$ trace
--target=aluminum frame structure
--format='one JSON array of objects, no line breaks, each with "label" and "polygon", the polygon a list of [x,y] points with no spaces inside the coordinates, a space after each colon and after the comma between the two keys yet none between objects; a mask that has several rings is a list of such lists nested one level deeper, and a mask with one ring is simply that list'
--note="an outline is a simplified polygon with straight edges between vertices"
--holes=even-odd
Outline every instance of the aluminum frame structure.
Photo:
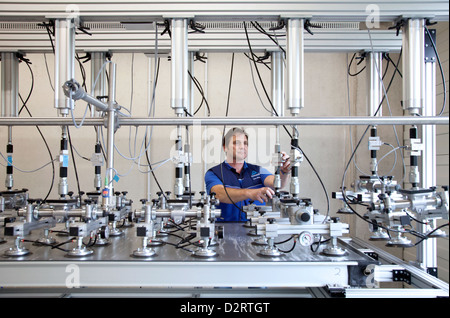
[{"label": "aluminum frame structure", "polygon": [[[206,125],[368,125],[448,125],[448,118],[436,117],[427,110],[424,117],[393,117],[297,118],[298,110],[302,107],[303,89],[302,71],[304,51],[327,51],[344,52],[360,50],[383,52],[400,50],[402,44],[412,65],[407,67],[414,75],[405,74],[406,109],[416,112],[419,107],[415,93],[423,92],[422,83],[424,71],[418,57],[407,52],[418,52],[413,48],[422,44],[421,37],[411,36],[412,26],[398,36],[394,30],[373,30],[373,44],[368,41],[366,28],[373,23],[385,23],[390,28],[400,19],[406,19],[408,24],[423,24],[425,20],[449,21],[448,1],[379,1],[375,4],[371,0],[347,1],[331,0],[326,3],[314,1],[223,1],[219,3],[200,1],[134,1],[130,4],[121,0],[88,2],[76,1],[68,5],[62,1],[30,1],[23,3],[0,0],[1,52],[51,52],[46,29],[35,29],[35,23],[54,21],[56,26],[55,77],[60,85],[73,75],[73,55],[76,50],[136,52],[153,53],[154,28],[167,20],[175,22],[173,40],[163,39],[161,50],[174,53],[176,75],[189,67],[187,61],[188,51],[247,51],[246,39],[232,28],[226,27],[212,32],[187,34],[188,21],[204,22],[267,21],[274,22],[287,21],[289,38],[280,40],[280,45],[295,49],[288,56],[288,83],[283,83],[288,90],[287,103],[293,118],[183,118],[181,114],[188,95],[186,75],[178,82],[171,83],[174,90],[171,106],[179,116],[175,118],[120,118],[120,125],[175,125],[179,126]],[[269,271],[275,273],[264,285],[274,287],[320,287],[327,284],[346,286],[349,277],[345,274],[336,281],[336,269],[342,274],[357,263],[336,262],[332,264],[292,262],[252,262],[248,263],[232,262],[232,271],[237,269],[243,275],[220,278],[224,266],[229,268],[230,262],[167,262],[61,261],[55,262],[17,260],[0,262],[3,287],[44,287],[67,288],[67,267],[75,263],[85,271],[83,286],[88,288],[129,287],[160,287],[169,285],[179,287],[232,285],[238,287],[261,286],[260,277]],[[407,270],[419,282],[411,296],[428,297],[448,296],[448,286],[424,272],[386,255],[385,259],[398,263],[394,269]],[[72,119],[66,117],[71,107],[66,98],[61,102],[60,93],[55,93],[55,106],[63,117],[56,118],[0,118],[0,126],[46,125],[72,125]],[[360,24],[353,30],[318,30],[313,36],[305,33],[304,24],[307,20],[320,22],[355,22]],[[94,31],[92,40],[83,35],[75,37],[75,29],[89,23],[114,23],[119,30],[114,34],[108,31]],[[405,289],[399,294],[391,291],[372,289],[345,289],[347,297],[404,297]],[[253,30],[250,34],[256,50],[280,51],[266,37]],[[381,265],[374,268],[380,280],[392,281],[392,266]],[[115,118],[112,111],[108,117],[108,149],[113,150]],[[104,124],[104,119],[87,117],[83,125],[99,126]],[[132,270],[137,274],[132,282],[128,275],[125,282],[117,272],[125,273]],[[428,254],[434,247],[431,242],[421,253]],[[185,274],[168,279],[174,270]],[[111,152],[108,165],[110,175],[113,165]],[[111,285],[110,277],[118,277],[114,286]],[[372,109],[378,97],[371,96]],[[375,67],[371,67],[372,78],[376,78]],[[358,244],[367,249],[367,244],[354,240]],[[426,130],[426,139],[434,133]],[[112,110],[114,97],[108,107]],[[315,271],[317,275],[309,275],[309,271]],[[294,66],[299,72],[290,72]],[[428,258],[425,264],[434,264]],[[93,44],[101,39],[102,45]],[[427,99],[433,94],[431,88]],[[420,75],[413,72],[421,69]],[[435,76],[431,69],[429,76]],[[24,23],[29,25],[23,29]]]}]

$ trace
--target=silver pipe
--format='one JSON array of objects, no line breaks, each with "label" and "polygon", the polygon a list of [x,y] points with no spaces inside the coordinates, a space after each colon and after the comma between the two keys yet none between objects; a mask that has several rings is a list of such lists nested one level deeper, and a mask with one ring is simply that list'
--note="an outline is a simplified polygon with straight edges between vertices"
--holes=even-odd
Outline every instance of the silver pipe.
[{"label": "silver pipe", "polygon": [[187,19],[181,18],[176,18],[171,20],[171,107],[174,109],[176,114],[184,114],[184,109],[189,105],[188,84],[188,44]]},{"label": "silver pipe", "polygon": [[[91,93],[94,98],[97,99],[97,96],[106,96],[106,69],[102,68],[104,63],[106,62],[106,52],[91,52]],[[92,108],[91,111],[91,117],[100,117],[100,112]],[[95,86],[94,85],[97,78]]]},{"label": "silver pipe", "polygon": [[108,123],[107,130],[107,166],[105,187],[108,191],[103,194],[103,208],[107,210],[114,207],[112,200],[114,193],[113,179],[114,177],[114,147],[115,121],[115,103],[116,75],[116,63],[110,63],[109,68],[109,84],[108,107],[108,113],[107,119]]},{"label": "silver pipe", "polygon": [[[436,180],[437,176],[436,169],[436,127],[431,125],[422,126],[421,138],[424,148],[422,155],[421,166],[422,188],[429,188],[436,185]],[[436,113],[436,59],[425,59],[425,86],[424,107],[422,113],[425,116],[434,116]],[[417,261],[422,268],[433,268],[437,267],[437,243],[436,238],[429,238],[417,246],[416,257]],[[418,228],[420,233],[427,233],[429,227],[436,228],[436,219],[428,219],[426,224],[419,224]],[[431,34],[435,30],[429,30]]]},{"label": "silver pipe", "polygon": [[367,109],[368,107],[367,116],[374,116],[379,106],[380,108],[375,116],[382,117],[382,106],[380,106],[382,99],[383,94],[382,83],[382,78],[380,75],[382,72],[382,52],[368,52],[366,57],[367,91]]},{"label": "silver pipe", "polygon": [[[1,103],[1,110],[0,115],[3,117],[18,117],[18,104],[19,82],[19,62],[15,52],[10,52],[8,53],[1,53]],[[11,190],[14,186],[13,170],[12,163],[13,158],[12,127],[8,125],[8,132],[7,155],[8,161],[6,170],[5,187]]]},{"label": "silver pipe", "polygon": [[[199,125],[218,126],[226,125],[257,126],[298,125],[316,126],[317,125],[337,126],[344,125],[449,125],[449,117],[421,116],[401,116],[383,117],[379,118],[366,116],[349,117],[343,116],[341,117],[285,117],[281,118],[269,117],[241,117],[237,118],[229,117],[217,117],[213,118],[207,117],[168,117],[152,118],[142,117],[120,118],[120,126],[176,126],[180,125],[189,126]],[[0,118],[0,126],[48,126],[73,125],[72,118],[42,117],[34,117],[32,118]],[[93,118],[86,118],[82,126],[95,126],[104,125],[103,119]],[[81,118],[75,118],[76,121],[81,121]]]},{"label": "silver pipe", "polygon": [[55,99],[55,103],[54,107],[58,109],[60,115],[68,115],[71,107],[71,102],[69,98],[65,96],[63,86],[66,81],[74,78],[75,45],[75,30],[74,23],[72,18],[68,18],[64,19],[56,19],[55,24],[55,91],[54,95]]},{"label": "silver pipe", "polygon": [[101,111],[105,111],[108,109],[108,105],[104,103],[92,96],[86,93],[79,83],[74,80],[69,80],[64,83],[63,90],[65,95],[70,98],[70,96],[73,100],[77,100],[81,99],[87,103],[93,106],[98,110]]},{"label": "silver pipe", "polygon": [[283,117],[284,115],[284,68],[283,53],[278,51],[276,52],[272,52],[271,70],[272,88],[272,102],[273,106],[277,113],[275,116]]},{"label": "silver pipe", "polygon": [[[273,116],[277,116],[284,117],[284,77],[283,52],[272,52],[271,72],[272,86],[272,104],[274,109],[273,112]],[[276,126],[276,141],[275,145],[274,154],[278,160],[276,166],[275,172],[274,187],[276,189],[281,189],[281,178],[280,174],[281,164],[281,159],[280,130],[280,126]]]}]

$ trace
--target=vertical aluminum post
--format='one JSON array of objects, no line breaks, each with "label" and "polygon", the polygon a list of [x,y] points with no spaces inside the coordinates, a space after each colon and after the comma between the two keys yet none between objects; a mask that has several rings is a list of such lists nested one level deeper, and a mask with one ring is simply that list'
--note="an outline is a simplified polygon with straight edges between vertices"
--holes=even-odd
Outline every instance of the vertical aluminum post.
[{"label": "vertical aluminum post", "polygon": [[[176,115],[180,117],[184,116],[184,110],[188,107],[190,98],[189,91],[189,76],[188,71],[189,67],[188,58],[188,21],[184,18],[174,18],[171,22],[171,106],[174,110]],[[183,194],[183,172],[184,164],[181,159],[175,167],[175,176],[174,195],[180,198]],[[180,158],[180,160],[183,156],[181,126],[177,126],[177,131],[176,150]]]},{"label": "vertical aluminum post", "polygon": [[292,18],[287,20],[287,36],[286,59],[286,97],[287,107],[293,116],[295,116],[299,114],[300,109],[304,107],[304,31],[304,19]]},{"label": "vertical aluminum post", "polygon": [[279,117],[284,117],[284,69],[283,56],[283,52],[276,51],[278,52],[272,52],[271,68],[272,90],[272,102],[273,106],[277,113]]},{"label": "vertical aluminum post", "polygon": [[15,53],[11,52],[6,53],[1,53],[1,117],[18,117],[18,75],[19,77],[18,68],[18,60]]},{"label": "vertical aluminum post", "polygon": [[[185,155],[186,160],[184,164],[184,187],[186,192],[190,195],[192,191],[191,186],[191,168],[190,159],[191,155],[190,151],[191,151],[189,131],[189,127],[187,125],[185,128],[185,140],[184,149],[186,156]],[[189,93],[188,103],[186,107],[189,114],[193,115],[194,111],[194,91],[192,88],[194,84],[192,80],[189,75],[188,80],[188,95]],[[189,56],[188,63],[188,69],[193,78],[194,76],[194,52],[189,52],[188,55]]]},{"label": "vertical aluminum post", "polygon": [[[106,52],[91,52],[91,95],[96,98],[100,96],[106,96],[106,68],[103,66],[106,61]],[[101,190],[102,185],[101,172],[101,165],[94,165],[94,186],[97,191]],[[97,127],[97,135],[95,148],[95,152],[96,156],[100,157],[102,156],[100,138],[100,131],[101,127]],[[95,107],[91,107],[91,117],[100,117],[102,113],[101,111],[97,111]],[[100,161],[100,158],[97,159]]]},{"label": "vertical aluminum post", "polygon": [[424,84],[424,19],[409,19],[403,29],[402,47],[403,53],[403,107],[405,111],[409,111],[410,115],[418,115],[423,106]]},{"label": "vertical aluminum post", "polygon": [[[106,61],[106,52],[92,52],[91,55],[91,95],[96,98],[99,96],[106,96],[106,83],[107,85],[106,76],[106,68],[102,66]],[[97,111],[95,107],[92,107],[91,112],[91,117],[99,117],[101,114],[101,112]]]},{"label": "vertical aluminum post", "polygon": [[[187,80],[188,86],[187,85],[188,92],[188,103],[186,106],[187,112],[192,115],[195,110],[194,109],[194,90],[193,88],[195,84],[193,82],[189,75],[188,78],[188,82]],[[192,76],[193,78],[194,76],[194,52],[189,52],[188,55],[188,70]]]},{"label": "vertical aluminum post", "polygon": [[[297,116],[304,105],[304,23],[304,19],[296,18],[290,18],[287,22],[287,35],[286,58],[286,101],[287,107],[290,111],[292,116]],[[294,198],[297,198],[300,192],[299,177],[299,169],[302,158],[302,154],[298,146],[298,142],[299,134],[296,126],[293,126],[293,136],[291,140],[291,153],[290,157],[292,162],[290,192]]]},{"label": "vertical aluminum post", "polygon": [[366,55],[366,63],[367,85],[367,108],[368,110],[367,115],[381,117],[382,115],[382,106],[378,111],[378,107],[379,107],[382,100],[383,93],[382,74],[382,52],[368,52]]},{"label": "vertical aluminum post", "polygon": [[[18,104],[19,70],[18,65],[19,63],[15,53],[11,52],[6,53],[1,53],[1,61],[2,65],[1,70],[1,117],[18,117]],[[7,151],[7,161],[5,184],[6,189],[12,189],[14,185],[12,160],[13,156],[12,131],[12,126],[8,126],[8,141],[6,149]]]},{"label": "vertical aluminum post", "polygon": [[56,19],[55,22],[55,93],[55,108],[57,108],[60,115],[64,116],[68,116],[71,106],[71,102],[70,98],[65,96],[63,86],[66,81],[74,78],[75,52],[75,27],[73,18],[66,18],[64,19]]},{"label": "vertical aluminum post", "polygon": [[172,19],[171,28],[171,106],[177,115],[184,115],[184,110],[189,103],[188,84],[189,77],[188,72],[188,36],[187,19],[181,18]]}]

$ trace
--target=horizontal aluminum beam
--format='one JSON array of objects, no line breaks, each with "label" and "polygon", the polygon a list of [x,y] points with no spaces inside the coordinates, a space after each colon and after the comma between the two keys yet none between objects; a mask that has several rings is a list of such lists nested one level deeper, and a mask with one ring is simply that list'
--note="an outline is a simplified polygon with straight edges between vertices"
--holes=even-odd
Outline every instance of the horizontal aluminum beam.
[{"label": "horizontal aluminum beam", "polygon": [[[388,264],[394,264],[406,270],[411,273],[411,285],[417,288],[425,293],[429,290],[434,289],[429,295],[434,297],[441,296],[449,297],[449,284],[429,274],[423,269],[417,267],[396,257],[389,253],[357,237],[352,237],[351,242],[354,245],[369,249],[378,254],[378,259]],[[397,296],[398,297],[413,297],[415,293],[411,294],[407,293],[403,296],[399,295],[398,293],[392,292],[391,297]],[[363,297],[363,293],[359,295],[355,292],[354,297]],[[425,294],[421,296],[427,295]]]},{"label": "horizontal aluminum beam", "polygon": [[[253,117],[249,118],[235,117],[215,117],[217,118],[205,117],[194,118],[186,117],[173,117],[151,118],[138,117],[128,118],[120,118],[118,123],[122,126],[173,126],[177,125],[190,126],[195,126],[199,125],[204,126],[237,125],[248,126],[297,125],[401,125],[449,125],[449,117],[406,117],[401,116],[385,117],[369,117],[357,116],[355,117]],[[73,125],[72,118],[38,117],[31,118],[0,118],[0,126],[44,126]],[[97,118],[85,118],[83,126],[99,126],[105,123],[103,119]],[[81,118],[74,119],[79,125]]]},{"label": "horizontal aluminum beam", "polygon": [[274,1],[252,0],[242,1],[236,0],[220,1],[182,0],[178,1],[164,0],[159,1],[135,0],[131,2],[122,0],[105,0],[89,1],[81,0],[68,2],[60,0],[31,0],[24,2],[5,0],[0,0],[0,20],[16,20],[26,19],[42,20],[51,16],[58,16],[70,14],[79,14],[84,20],[131,21],[147,21],[151,18],[178,17],[185,17],[217,19],[244,17],[250,19],[277,19],[281,17],[312,17],[323,20],[334,20],[338,18],[347,21],[358,21],[365,22],[369,15],[374,15],[381,21],[392,21],[401,16],[417,16],[448,21],[448,1],[436,0],[403,0],[391,1],[355,0],[351,1],[333,0],[322,1],[310,0],[298,1],[288,0]]},{"label": "horizontal aluminum beam", "polygon": [[[81,261],[75,260],[65,261],[36,261],[0,262],[0,276],[2,283],[2,288],[39,287],[67,287],[67,268],[78,267],[81,274],[79,284],[84,288],[153,287],[193,287],[197,286],[208,287],[229,286],[238,287],[257,286],[272,287],[307,287],[324,286],[330,282],[342,286],[348,284],[347,266],[356,266],[357,262],[234,262],[183,262],[173,261],[169,262],[157,261],[102,261],[92,262],[88,260]],[[228,271],[232,271],[234,275],[223,275]]]},{"label": "horizontal aluminum beam", "polygon": [[[367,30],[329,29],[312,29],[314,35],[304,32],[304,46],[305,52],[345,52],[370,51],[373,45],[374,51],[391,52],[399,52],[402,45],[402,35],[397,36],[395,30],[371,30],[372,44]],[[155,51],[155,32],[150,30],[100,29],[89,30],[91,36],[81,33],[76,36],[76,51],[99,52],[105,51],[116,52],[136,52],[151,53]],[[190,51],[217,52],[232,52],[249,51],[247,39],[243,28],[239,29],[205,29],[205,33],[188,33],[188,46]],[[0,52],[19,51],[27,53],[52,53],[52,48],[48,35],[45,29],[26,30],[22,29],[2,29],[0,23]],[[253,51],[278,51],[281,49],[269,37],[250,28],[249,37]],[[170,53],[171,43],[169,35],[158,35],[158,53]],[[277,32],[276,40],[282,48],[286,49],[286,39],[285,32]]]}]

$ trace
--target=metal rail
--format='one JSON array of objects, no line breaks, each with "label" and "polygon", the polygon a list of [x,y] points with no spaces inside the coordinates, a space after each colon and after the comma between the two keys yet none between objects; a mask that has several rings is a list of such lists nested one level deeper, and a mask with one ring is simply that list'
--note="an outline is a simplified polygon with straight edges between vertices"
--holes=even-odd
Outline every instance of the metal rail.
[{"label": "metal rail", "polygon": [[[192,117],[179,117],[175,118],[171,117],[151,118],[140,117],[120,118],[118,123],[122,126],[173,126],[177,125],[190,126],[202,125],[207,126],[234,125],[252,126],[293,125],[449,125],[449,117],[405,117],[401,116],[385,117],[367,117],[363,116],[351,117],[340,117],[246,117],[200,117],[196,118]],[[0,126],[46,126],[73,125],[72,118],[42,117],[35,117],[31,118],[0,118]],[[101,118],[86,118],[82,126],[97,126],[105,124],[105,120]],[[82,118],[74,118],[77,123],[81,122]]]}]

